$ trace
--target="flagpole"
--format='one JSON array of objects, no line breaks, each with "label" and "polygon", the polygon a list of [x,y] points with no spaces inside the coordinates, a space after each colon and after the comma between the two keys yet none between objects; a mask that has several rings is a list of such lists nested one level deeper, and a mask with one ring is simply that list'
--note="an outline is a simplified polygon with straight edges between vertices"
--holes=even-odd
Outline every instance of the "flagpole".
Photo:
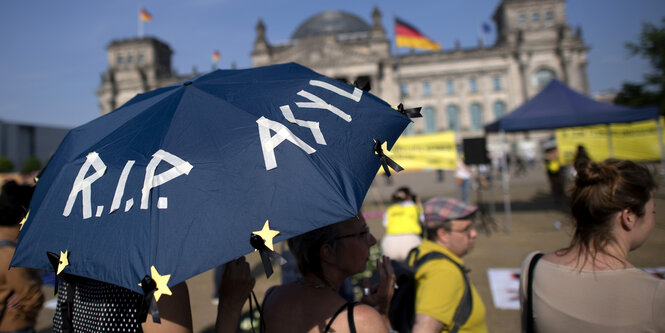
[{"label": "flagpole", "polygon": [[[396,32],[394,37],[395,39],[394,43],[395,47],[396,64],[396,68],[397,72],[396,75],[398,87],[399,101],[400,104],[403,103],[403,96],[401,78],[401,66],[400,62],[399,49],[397,45],[397,36]],[[394,14],[393,16],[393,24],[395,25],[396,20],[396,16]],[[392,29],[395,30],[395,28]]]},{"label": "flagpole", "polygon": [[139,5],[138,16],[138,38],[142,38],[143,36],[143,21],[141,18],[141,13],[142,7],[143,6]]},{"label": "flagpole", "polygon": [[485,48],[486,42],[486,35],[487,33],[484,24],[485,24],[483,21],[479,27],[479,38],[482,44],[482,47]]},{"label": "flagpole", "polygon": [[481,26],[482,35],[483,47],[485,47],[486,43],[486,34],[487,34],[483,26]]}]

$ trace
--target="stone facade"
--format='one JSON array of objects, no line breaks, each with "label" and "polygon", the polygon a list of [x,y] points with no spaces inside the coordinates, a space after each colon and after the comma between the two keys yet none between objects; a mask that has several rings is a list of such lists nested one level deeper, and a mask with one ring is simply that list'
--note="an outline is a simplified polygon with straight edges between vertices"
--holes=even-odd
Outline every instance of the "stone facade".
[{"label": "stone facade", "polygon": [[119,107],[139,93],[145,92],[180,82],[198,75],[194,73],[186,75],[178,75],[172,70],[171,63],[172,51],[168,45],[152,37],[137,38],[113,41],[107,46],[108,58],[108,70],[102,74],[102,83],[97,91],[101,113],[106,114]]},{"label": "stone facade", "polygon": [[[565,0],[500,0],[492,18],[496,27],[496,43],[485,47],[480,39],[475,48],[461,48],[458,43],[454,48],[433,52],[416,52],[394,55],[378,7],[372,11],[370,24],[355,15],[339,11],[326,11],[304,21],[294,32],[289,42],[282,44],[269,44],[264,22],[259,21],[256,27],[256,35],[251,56],[253,67],[288,62],[297,62],[318,72],[351,83],[359,79],[369,79],[373,93],[392,104],[404,103],[406,107],[423,106],[424,120],[415,122],[407,129],[407,133],[430,133],[447,130],[456,130],[459,138],[483,136],[483,126],[512,110],[537,93],[553,77],[588,95],[587,66],[587,47],[579,31],[573,32],[566,19]],[[120,106],[136,94],[185,80],[198,74],[178,75],[171,70],[171,48],[154,37],[113,41],[107,47],[109,68],[102,76],[102,83],[98,91],[101,113],[105,114]]]},{"label": "stone facade", "polygon": [[[497,28],[496,44],[485,47],[481,40],[476,48],[456,48],[434,52],[414,52],[404,55],[393,55],[377,7],[372,13],[372,24],[365,24],[366,29],[361,29],[355,22],[362,19],[344,12],[324,12],[309,19],[298,27],[288,43],[271,46],[266,37],[266,26],[261,20],[257,25],[252,60],[253,67],[293,61],[309,67],[323,74],[350,82],[360,78],[370,78],[372,92],[390,103],[397,104],[402,101],[406,107],[422,106],[424,119],[413,124],[407,133],[429,133],[452,129],[458,131],[458,139],[483,135],[483,125],[491,122],[515,108],[534,95],[553,77],[588,95],[588,86],[586,68],[588,46],[584,43],[579,30],[574,34],[567,23],[564,0],[502,0],[492,16]],[[347,22],[357,28],[350,31],[341,31],[339,22]],[[302,34],[303,29],[310,33]]]}]

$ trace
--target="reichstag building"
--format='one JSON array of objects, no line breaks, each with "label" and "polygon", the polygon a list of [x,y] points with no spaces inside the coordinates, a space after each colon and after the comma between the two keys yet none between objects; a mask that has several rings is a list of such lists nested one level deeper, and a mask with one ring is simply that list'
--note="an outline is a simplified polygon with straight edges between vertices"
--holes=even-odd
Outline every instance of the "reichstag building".
[{"label": "reichstag building", "polygon": [[[372,88],[371,92],[392,104],[404,103],[406,107],[421,106],[424,119],[413,124],[407,130],[407,134],[433,133],[450,130],[456,131],[459,138],[483,136],[483,126],[506,114],[540,91],[552,78],[556,78],[582,93],[588,94],[587,65],[587,47],[579,29],[571,29],[566,20],[565,0],[500,0],[492,18],[495,24],[496,42],[492,45],[483,45],[482,40],[473,48],[456,47],[433,52],[414,52],[396,55],[391,52],[391,41],[387,36],[380,8],[373,8],[370,21],[344,11],[325,11],[307,19],[296,27],[288,42],[280,44],[271,44],[268,38],[269,25],[259,19],[251,57],[253,67],[288,62],[297,62],[323,74],[351,83],[358,79],[369,79]],[[102,114],[110,112],[137,94],[187,79],[200,74],[176,75],[171,68],[172,50],[168,44],[154,38],[137,38],[113,41],[107,46],[109,66],[102,76],[102,83],[97,92]]]}]

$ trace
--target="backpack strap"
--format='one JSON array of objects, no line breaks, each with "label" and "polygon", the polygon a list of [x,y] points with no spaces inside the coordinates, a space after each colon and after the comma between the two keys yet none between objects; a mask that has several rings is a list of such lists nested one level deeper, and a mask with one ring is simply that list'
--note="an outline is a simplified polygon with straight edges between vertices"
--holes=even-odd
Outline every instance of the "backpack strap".
[{"label": "backpack strap", "polygon": [[[462,325],[467,321],[471,314],[473,307],[473,302],[470,283],[469,282],[467,274],[469,270],[464,267],[445,254],[437,251],[433,251],[424,255],[416,260],[413,265],[415,274],[420,267],[430,260],[439,259],[445,259],[453,263],[462,273],[465,286],[463,294],[459,304],[453,316],[453,328],[449,331],[452,333],[458,332]],[[409,252],[409,258],[413,254],[417,257],[419,252],[417,248],[415,248]]]},{"label": "backpack strap", "polygon": [[533,275],[535,268],[536,264],[541,258],[544,254],[542,253],[536,253],[532,258],[529,264],[527,280],[527,292],[525,308],[526,332],[528,333],[535,332],[535,324],[533,316],[533,296],[532,298],[533,290]]}]

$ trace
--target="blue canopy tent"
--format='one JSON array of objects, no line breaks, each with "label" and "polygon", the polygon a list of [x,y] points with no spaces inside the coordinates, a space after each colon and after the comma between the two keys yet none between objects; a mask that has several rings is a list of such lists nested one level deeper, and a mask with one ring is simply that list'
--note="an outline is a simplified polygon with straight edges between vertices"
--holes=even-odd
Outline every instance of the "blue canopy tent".
[{"label": "blue canopy tent", "polygon": [[485,126],[485,132],[497,132],[502,131],[509,132],[539,130],[616,123],[626,123],[654,119],[658,119],[658,109],[654,107],[635,108],[610,104],[599,102],[575,91],[554,78],[541,92],[507,115]]},{"label": "blue canopy tent", "polygon": [[[659,139],[662,160],[665,166],[665,149],[663,145],[662,129],[658,120],[659,114],[657,107],[651,107],[635,108],[615,105],[599,102],[575,91],[560,81],[553,79],[542,91],[507,115],[485,126],[485,133],[499,132],[502,143],[504,139],[504,132],[514,132],[552,129],[614,123],[627,123],[654,119],[658,125]],[[503,177],[504,201],[506,210],[507,228],[510,231],[510,205],[507,178],[504,171]],[[610,138],[610,151],[612,151]],[[503,162],[505,171],[505,158]]]}]

